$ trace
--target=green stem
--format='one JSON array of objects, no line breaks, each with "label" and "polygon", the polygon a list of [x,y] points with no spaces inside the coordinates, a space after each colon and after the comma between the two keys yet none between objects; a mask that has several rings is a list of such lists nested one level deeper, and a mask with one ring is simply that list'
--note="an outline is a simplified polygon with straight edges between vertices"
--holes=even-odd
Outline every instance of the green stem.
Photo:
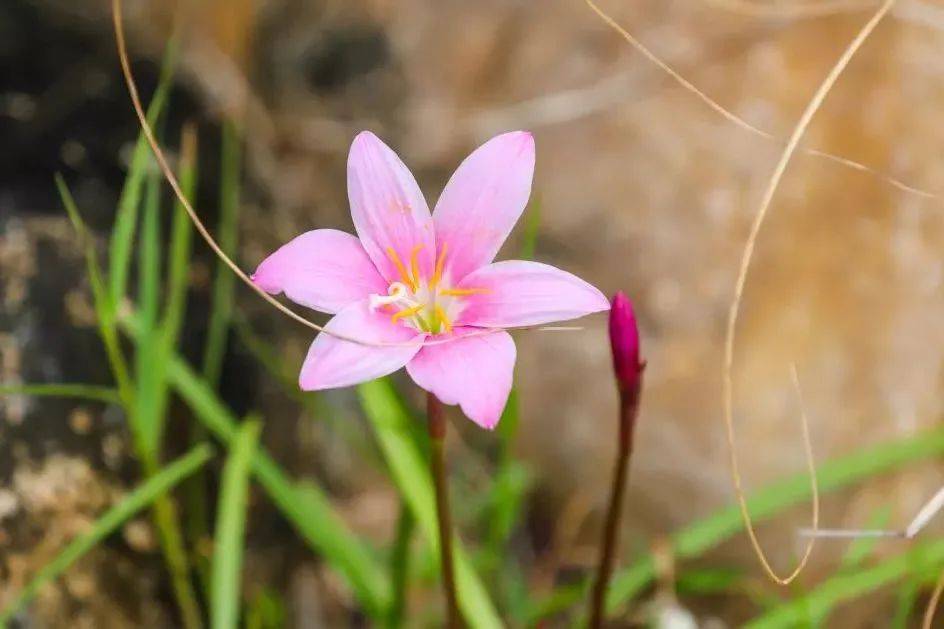
[{"label": "green stem", "polygon": [[456,593],[451,517],[445,468],[444,443],[446,431],[446,424],[442,404],[434,394],[428,392],[427,398],[428,430],[430,445],[431,468],[434,484],[438,525],[443,590],[446,601],[447,627],[453,629],[461,626]]}]

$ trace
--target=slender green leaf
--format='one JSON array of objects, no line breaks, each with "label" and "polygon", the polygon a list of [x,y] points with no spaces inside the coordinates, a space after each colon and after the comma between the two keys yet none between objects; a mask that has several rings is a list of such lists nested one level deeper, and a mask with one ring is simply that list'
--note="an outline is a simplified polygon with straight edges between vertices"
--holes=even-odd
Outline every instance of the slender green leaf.
[{"label": "slender green leaf", "polygon": [[[121,302],[125,294],[138,213],[145,176],[153,166],[153,161],[143,129],[139,134],[135,145],[128,174],[119,201],[109,251],[109,303],[115,306]],[[172,84],[178,53],[178,42],[175,34],[166,46],[158,85],[147,110],[147,119],[152,128],[156,125],[167,101]]]},{"label": "slender green leaf", "polygon": [[532,260],[535,254],[541,218],[541,203],[539,198],[535,195],[529,205],[525,217],[524,231],[519,255],[521,260]]},{"label": "slender green leaf", "polygon": [[133,407],[134,393],[127,363],[121,349],[117,331],[114,325],[114,309],[110,303],[101,269],[87,229],[64,179],[57,173],[54,178],[61,199],[80,241],[86,261],[86,265],[93,296],[93,303],[97,316],[99,332],[106,350],[107,357],[123,403],[127,410]]},{"label": "slender green leaf", "polygon": [[[253,457],[252,467],[254,476],[281,512],[294,526],[304,540],[344,577],[371,617],[381,619],[387,612],[391,598],[390,584],[366,545],[349,530],[343,520],[334,510],[323,490],[312,484],[296,485],[263,450],[259,448]],[[204,380],[182,359],[176,356],[168,361],[167,374],[169,383],[194,412],[197,419],[220,440],[227,444],[231,443],[237,432],[237,421]],[[134,332],[137,324],[129,320],[126,326]]]},{"label": "slender green leaf", "polygon": [[[389,466],[392,477],[402,496],[412,510],[427,541],[434,549],[438,549],[438,534],[433,486],[427,463],[416,440],[412,435],[415,429],[415,422],[400,400],[389,381],[377,380],[362,385],[358,388],[363,408],[374,429]],[[473,627],[499,627],[503,626],[484,586],[475,573],[461,544],[457,539],[455,545],[456,583],[460,608],[468,624]]]},{"label": "slender green leaf", "polygon": [[261,425],[258,421],[248,420],[240,427],[231,444],[230,452],[223,470],[220,495],[218,503],[216,533],[212,563],[211,594],[211,626],[215,629],[238,628],[245,527],[247,515],[249,484],[252,460],[255,454]]},{"label": "slender green leaf", "polygon": [[303,407],[309,417],[323,421],[331,428],[359,459],[376,467],[381,464],[372,443],[368,443],[364,429],[356,422],[349,421],[329,405],[324,396],[317,392],[304,391],[299,388],[297,368],[290,367],[276,349],[268,342],[257,334],[245,317],[236,313],[233,319],[233,330],[240,343],[272,376],[285,394]]},{"label": "slender green leaf", "polygon": [[0,396],[15,395],[39,396],[85,399],[87,400],[118,404],[121,400],[117,391],[113,388],[82,384],[48,383],[34,384],[0,385]]},{"label": "slender green leaf", "polygon": [[744,626],[751,629],[766,629],[791,628],[803,625],[811,615],[815,618],[823,618],[838,605],[869,593],[902,579],[918,570],[944,564],[944,539],[915,545],[907,551],[875,566],[830,578],[805,596],[780,606]]},{"label": "slender green leaf", "polygon": [[890,625],[893,629],[907,629],[921,590],[921,581],[913,577],[906,580],[898,590],[895,612]]},{"label": "slender green leaf", "polygon": [[391,580],[393,585],[393,598],[387,620],[387,627],[395,628],[403,626],[409,580],[409,570],[410,550],[415,524],[415,520],[408,505],[401,504],[390,561]]},{"label": "slender green leaf", "polygon": [[286,616],[285,605],[278,591],[269,588],[265,588],[257,592],[253,598],[247,611],[246,629],[281,629],[287,625],[285,620]]},{"label": "slender green leaf", "polygon": [[[234,255],[238,244],[238,220],[240,201],[241,143],[238,126],[232,121],[224,122],[222,135],[220,216],[216,236],[221,249],[230,256]],[[231,270],[220,260],[217,265],[212,291],[212,301],[207,340],[203,360],[203,375],[214,387],[219,383],[232,314],[235,277]]]},{"label": "slender green leaf", "polygon": [[132,427],[149,458],[155,461],[159,460],[159,439],[166,403],[166,396],[161,394],[164,388],[160,346],[161,340],[157,325],[160,297],[161,260],[160,255],[160,181],[158,173],[154,172],[147,177],[138,266],[139,273],[138,288],[138,302],[139,314],[142,325],[142,335],[135,354],[136,409],[130,416]]},{"label": "slender green leaf", "polygon": [[[183,205],[179,200],[175,200],[169,252],[168,267],[167,295],[162,322],[163,344],[165,351],[177,345],[186,306],[186,300],[189,281],[190,260],[193,228],[188,215]],[[197,182],[197,137],[193,127],[186,125],[181,137],[181,154],[178,177],[184,197],[193,204]]]},{"label": "slender green leaf", "polygon": [[19,609],[34,597],[44,585],[59,577],[77,560],[118,529],[122,524],[163,495],[182,480],[204,465],[213,456],[213,449],[208,445],[204,444],[196,447],[187,454],[164,468],[133,491],[94,522],[89,530],[72,541],[54,558],[43,566],[0,615],[0,626],[5,626]]},{"label": "slender green leaf", "polygon": [[[865,563],[872,554],[881,538],[877,537],[862,537],[852,541],[844,555],[840,564],[839,571],[844,572],[855,570]],[[887,527],[891,518],[892,512],[890,506],[884,506],[876,511],[865,523],[865,529],[883,529]]]},{"label": "slender green leaf", "polygon": [[488,518],[488,543],[486,549],[487,554],[494,557],[506,557],[505,548],[518,518],[525,495],[530,488],[533,480],[530,470],[515,457],[513,448],[516,440],[520,423],[520,403],[517,391],[513,388],[496,430],[499,446],[497,465],[489,497]]},{"label": "slender green leaf", "polygon": [[676,590],[679,595],[702,595],[731,592],[743,578],[743,573],[737,569],[721,567],[710,568],[691,569],[680,574],[676,580]]}]

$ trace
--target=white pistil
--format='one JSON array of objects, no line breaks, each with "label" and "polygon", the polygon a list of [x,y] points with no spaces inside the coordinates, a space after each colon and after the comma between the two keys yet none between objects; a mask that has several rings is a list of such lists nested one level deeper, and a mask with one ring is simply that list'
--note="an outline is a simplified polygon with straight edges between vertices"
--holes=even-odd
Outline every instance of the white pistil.
[{"label": "white pistil", "polygon": [[[388,295],[371,294],[369,297],[369,308],[372,312],[381,307],[403,301],[408,303],[412,301],[407,298],[407,287],[402,282],[393,282],[388,289]],[[416,305],[411,303],[410,305]]]}]

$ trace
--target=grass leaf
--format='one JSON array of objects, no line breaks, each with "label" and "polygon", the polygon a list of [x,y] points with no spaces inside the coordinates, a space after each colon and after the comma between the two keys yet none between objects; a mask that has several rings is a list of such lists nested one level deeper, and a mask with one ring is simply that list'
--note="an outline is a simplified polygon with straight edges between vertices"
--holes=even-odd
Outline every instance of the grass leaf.
[{"label": "grass leaf", "polygon": [[410,548],[415,527],[415,519],[407,504],[401,504],[396,529],[396,533],[390,559],[390,565],[391,581],[393,585],[393,598],[387,619],[387,626],[393,628],[403,626],[404,615],[406,608],[409,572]]},{"label": "grass leaf", "polygon": [[158,173],[152,172],[147,178],[138,265],[138,305],[142,327],[142,336],[135,355],[136,409],[130,416],[132,428],[148,457],[156,462],[159,458],[160,425],[163,421],[167,396],[162,395],[163,381],[163,372],[160,354],[160,336],[157,329],[157,321],[160,299],[161,262],[160,257],[160,181]]},{"label": "grass leaf", "polygon": [[[323,490],[312,484],[296,485],[262,449],[258,449],[252,457],[253,475],[276,506],[306,542],[344,577],[370,616],[379,619],[387,613],[391,598],[390,586],[383,571],[367,546],[349,530],[343,520],[334,510]],[[220,440],[228,445],[235,439],[238,428],[237,420],[219,399],[207,383],[181,358],[174,356],[168,361],[167,372],[168,382],[193,411],[197,419]],[[133,333],[137,327],[135,321],[127,320],[127,326]]]},{"label": "grass leaf", "polygon": [[[125,295],[138,214],[146,174],[153,166],[153,159],[143,129],[138,135],[133,152],[130,166],[120,197],[109,249],[109,303],[116,307]],[[159,82],[147,110],[147,120],[153,128],[163,112],[171,89],[178,53],[178,41],[174,35],[165,50]]]},{"label": "grass leaf", "polygon": [[808,594],[778,607],[766,614],[746,624],[745,628],[762,629],[792,628],[805,625],[809,618],[825,618],[829,611],[841,603],[852,600],[902,579],[914,573],[944,563],[944,539],[920,544],[914,544],[905,552],[875,566],[830,578]]},{"label": "grass leaf", "polygon": [[119,404],[121,400],[117,390],[113,388],[82,384],[48,383],[41,383],[37,384],[0,385],[0,396],[15,395],[73,398],[110,403]]},{"label": "grass leaf", "polygon": [[[216,236],[221,250],[234,257],[238,242],[238,220],[240,201],[241,144],[238,126],[228,119],[223,126],[221,154],[220,213]],[[212,304],[202,370],[207,380],[215,387],[219,382],[231,319],[235,281],[235,276],[225,263],[218,260],[212,290]]]},{"label": "grass leaf", "polygon": [[237,628],[239,620],[241,580],[251,464],[257,446],[261,425],[257,420],[247,420],[239,429],[230,446],[230,453],[223,469],[217,513],[217,522],[212,565],[210,608],[211,626],[215,629]]}]

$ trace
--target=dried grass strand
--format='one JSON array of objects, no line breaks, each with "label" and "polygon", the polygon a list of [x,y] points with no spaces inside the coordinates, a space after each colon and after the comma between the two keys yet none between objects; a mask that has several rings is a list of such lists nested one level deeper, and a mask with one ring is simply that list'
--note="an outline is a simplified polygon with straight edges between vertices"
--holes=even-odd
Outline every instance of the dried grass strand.
[{"label": "dried grass strand", "polygon": [[944,571],[942,571],[937,581],[931,597],[923,617],[922,629],[932,629],[934,617],[942,595],[944,591]]},{"label": "dried grass strand", "polygon": [[[731,304],[727,322],[724,349],[723,382],[723,410],[729,456],[730,471],[741,515],[755,553],[769,578],[781,585],[788,585],[800,574],[810,558],[816,539],[815,535],[809,538],[803,556],[793,571],[785,577],[779,576],[773,569],[759,541],[747,506],[736,454],[733,412],[733,362],[737,322],[747,277],[759,233],[786,169],[813,117],[853,57],[891,8],[896,0],[885,0],[850,43],[812,97],[796,125],[768,183],[745,245],[739,268],[734,297]],[[801,420],[804,444],[813,490],[813,504],[812,529],[815,533],[818,528],[819,503],[814,462],[810,443],[808,421],[801,402]],[[798,381],[794,367],[793,374],[794,384],[799,395]]]},{"label": "dried grass strand", "polygon": [[[783,139],[748,122],[719,103],[666,63],[623,27],[611,16],[605,12],[592,0],[584,0],[591,10],[605,23],[641,54],[667,74],[681,86],[699,98],[705,105],[730,122],[740,128],[769,141],[784,143]],[[870,175],[901,191],[924,198],[944,202],[944,196],[911,185],[886,173],[851,159],[813,148],[800,148],[800,152],[822,158],[850,169]]]}]

